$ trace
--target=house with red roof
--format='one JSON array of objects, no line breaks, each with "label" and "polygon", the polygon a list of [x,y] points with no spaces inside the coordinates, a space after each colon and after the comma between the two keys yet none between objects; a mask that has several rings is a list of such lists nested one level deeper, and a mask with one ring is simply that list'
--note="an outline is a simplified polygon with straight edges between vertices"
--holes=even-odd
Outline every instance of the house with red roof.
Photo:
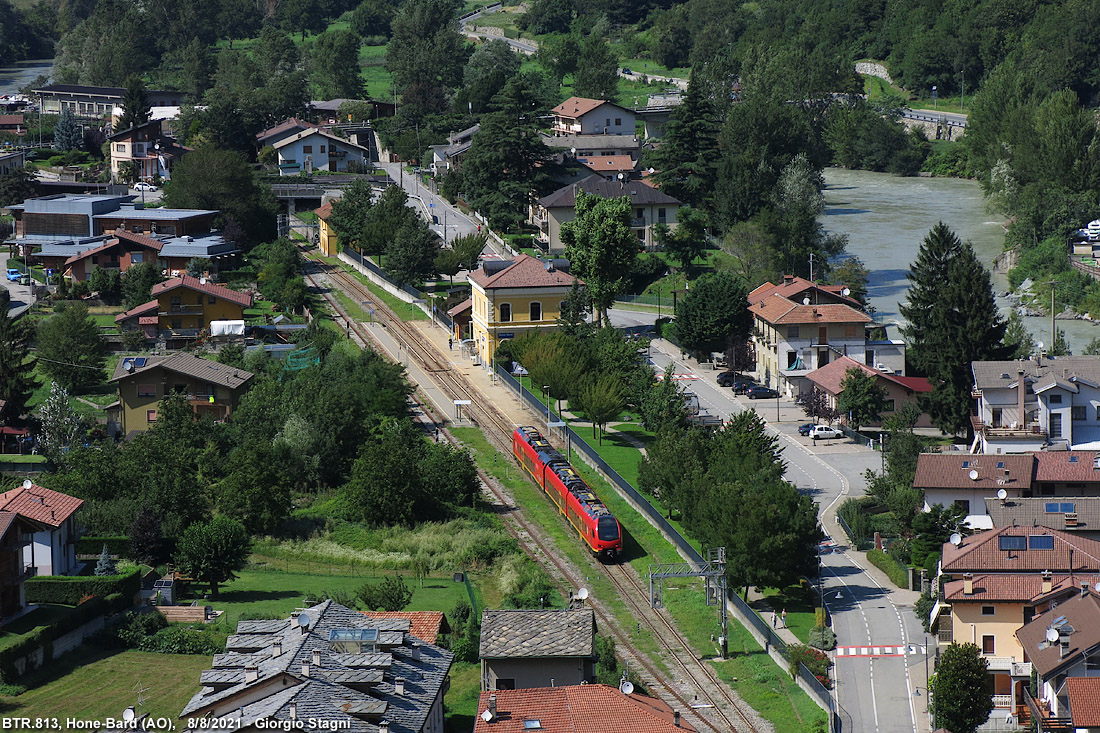
[{"label": "house with red roof", "polygon": [[[890,417],[909,403],[915,403],[920,395],[931,391],[932,387],[928,380],[922,377],[907,377],[876,369],[846,356],[842,356],[807,374],[806,379],[812,386],[816,386],[826,394],[828,403],[833,409],[838,409],[838,400],[843,391],[843,382],[851,370],[857,370],[874,377],[876,381],[886,392],[886,407],[881,413],[881,419]],[[922,413],[916,425],[920,427],[932,427],[931,419],[927,413]],[[881,425],[882,419],[867,425]]]},{"label": "house with red roof", "polygon": [[792,398],[810,387],[806,380],[807,374],[845,356],[885,374],[903,376],[905,367],[905,345],[903,341],[878,338],[881,328],[873,326],[871,318],[843,285],[820,285],[803,278],[787,275],[779,284],[765,283],[748,294],[749,310],[755,320],[751,340],[756,359],[756,379]]},{"label": "house with red roof", "polygon": [[635,116],[632,110],[613,103],[602,100],[576,97],[571,97],[549,111],[552,117],[551,132],[556,135],[635,135]]},{"label": "house with red roof", "polygon": [[152,289],[152,300],[116,316],[115,321],[122,329],[141,328],[148,338],[159,337],[170,341],[193,339],[202,332],[211,330],[211,324],[216,321],[244,321],[244,310],[252,306],[253,298],[250,292],[235,291],[223,285],[210,282],[205,278],[196,278],[185,274],[157,284]]},{"label": "house with red roof", "polygon": [[540,260],[524,253],[511,260],[485,260],[479,269],[471,273],[468,278],[471,285],[471,318],[472,344],[464,342],[464,348],[467,354],[489,369],[499,343],[535,330],[555,328],[561,305],[578,279],[569,273],[569,261],[564,259]]},{"label": "house with red roof", "polygon": [[0,617],[8,618],[22,611],[26,606],[24,582],[36,574],[35,567],[26,563],[24,557],[24,551],[31,541],[33,535],[45,529],[45,525],[14,512],[0,511]]},{"label": "house with red roof", "polygon": [[70,575],[78,570],[75,555],[76,530],[73,517],[75,513],[83,504],[83,500],[33,484],[30,480],[25,480],[22,486],[0,494],[0,513],[16,514],[39,525],[28,544],[23,550],[23,561],[27,567],[34,567],[36,575]]},{"label": "house with red roof", "polygon": [[374,620],[409,620],[409,634],[414,637],[430,644],[437,644],[439,639],[442,635],[450,633],[451,629],[445,615],[438,611],[366,611],[362,614]]},{"label": "house with red roof", "polygon": [[77,281],[89,280],[92,273],[97,267],[107,270],[117,270],[123,274],[133,265],[145,262],[150,262],[156,265],[164,242],[145,235],[120,231],[100,245],[72,255],[63,262],[61,269],[63,275]]},{"label": "house with red roof", "polygon": [[534,730],[550,733],[678,733],[697,730],[679,712],[656,698],[634,693],[626,694],[610,685],[588,684],[525,689],[485,691],[479,697],[474,733],[523,733]]}]

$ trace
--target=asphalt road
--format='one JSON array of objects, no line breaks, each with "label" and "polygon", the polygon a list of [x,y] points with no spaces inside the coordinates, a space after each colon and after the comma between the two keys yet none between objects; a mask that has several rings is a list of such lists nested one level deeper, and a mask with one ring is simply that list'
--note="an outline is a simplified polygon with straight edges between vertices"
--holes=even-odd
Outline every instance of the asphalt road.
[{"label": "asphalt road", "polygon": [[907,108],[902,111],[902,116],[906,118],[934,122],[938,122],[943,119],[953,124],[967,126],[968,118],[967,114],[944,112],[935,110],[923,109],[911,109]]},{"label": "asphalt road", "polygon": [[[419,211],[429,224],[430,228],[447,242],[453,241],[456,237],[478,231],[478,222],[469,217],[453,206],[443,197],[432,193],[430,189],[422,184],[417,176],[402,174],[402,163],[378,163],[393,179],[401,185],[409,197],[409,205]],[[434,215],[438,220],[438,224],[432,223]]]},{"label": "asphalt road", "polygon": [[19,315],[32,305],[31,287],[12,282],[7,281],[6,274],[8,257],[7,250],[0,252],[0,271],[5,274],[2,284],[10,293],[9,311],[8,316],[13,317]]}]

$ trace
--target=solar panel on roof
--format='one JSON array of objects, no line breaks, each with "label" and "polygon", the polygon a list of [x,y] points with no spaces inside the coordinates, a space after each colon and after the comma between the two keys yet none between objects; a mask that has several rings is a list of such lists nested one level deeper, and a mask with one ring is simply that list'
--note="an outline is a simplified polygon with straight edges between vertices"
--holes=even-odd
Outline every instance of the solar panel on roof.
[{"label": "solar panel on roof", "polygon": [[1074,463],[1078,462],[1078,457],[1076,456],[1070,456],[1069,458],[1069,462]]},{"label": "solar panel on roof", "polygon": [[134,366],[138,368],[143,368],[147,363],[147,358],[143,357],[133,359]]},{"label": "solar panel on roof", "polygon": [[333,642],[342,642],[346,641],[363,642],[376,642],[380,631],[376,628],[363,629],[345,628],[330,629],[328,641]]}]

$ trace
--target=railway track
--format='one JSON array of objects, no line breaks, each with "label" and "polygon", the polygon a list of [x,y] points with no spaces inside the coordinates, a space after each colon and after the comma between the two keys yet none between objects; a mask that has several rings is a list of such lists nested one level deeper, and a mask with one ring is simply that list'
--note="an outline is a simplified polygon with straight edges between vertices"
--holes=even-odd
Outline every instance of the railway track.
[{"label": "railway track", "polygon": [[[666,679],[647,657],[639,653],[608,610],[595,599],[589,602],[603,629],[609,630],[616,639],[619,652],[637,667],[641,681],[652,690],[663,689],[665,702],[678,702],[681,711],[699,730],[706,729],[721,733],[732,731],[755,733],[758,729],[707,663],[697,657],[685,638],[663,614],[648,606],[648,593],[628,566],[599,564],[592,560],[591,568],[608,577],[639,622],[644,624],[682,673],[681,686],[689,685],[708,702],[701,704]],[[349,326],[365,344],[374,341],[367,329],[353,320],[339,302],[326,291],[324,278],[360,300],[372,300],[376,318],[432,378],[449,398],[471,401],[467,414],[483,431],[487,439],[510,456],[514,424],[465,380],[415,327],[402,320],[354,277],[327,263],[311,260],[321,271],[323,279],[307,273],[306,279],[313,282],[335,311],[347,320]],[[566,593],[583,585],[584,574],[562,562],[559,555],[544,542],[539,531],[516,509],[515,500],[490,476],[479,470],[479,478],[497,502],[507,510],[505,526],[537,560],[554,567],[560,579],[559,589]],[[420,406],[428,415],[433,412],[425,400]],[[670,634],[679,647],[668,639]]]}]

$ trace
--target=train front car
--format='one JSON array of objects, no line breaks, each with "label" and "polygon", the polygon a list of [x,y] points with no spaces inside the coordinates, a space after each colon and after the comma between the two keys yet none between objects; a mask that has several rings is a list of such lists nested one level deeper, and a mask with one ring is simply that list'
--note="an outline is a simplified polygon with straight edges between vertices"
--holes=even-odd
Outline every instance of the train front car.
[{"label": "train front car", "polygon": [[599,517],[597,523],[595,549],[600,559],[606,561],[617,560],[622,554],[622,535],[621,526],[616,518],[610,515]]}]

